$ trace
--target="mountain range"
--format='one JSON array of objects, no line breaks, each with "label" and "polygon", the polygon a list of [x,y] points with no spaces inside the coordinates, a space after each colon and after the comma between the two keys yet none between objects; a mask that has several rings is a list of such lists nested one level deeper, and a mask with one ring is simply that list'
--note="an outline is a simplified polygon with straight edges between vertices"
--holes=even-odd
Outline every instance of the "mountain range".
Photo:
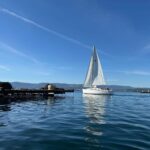
[{"label": "mountain range", "polygon": [[[45,86],[47,83],[32,83],[16,82],[11,82],[11,83],[13,87],[13,88],[18,89],[24,88],[27,89],[39,89]],[[72,89],[78,90],[82,89],[83,85],[81,84],[75,84],[59,83],[49,83],[52,84],[59,88]],[[113,90],[114,91],[134,91],[136,88],[130,86],[114,85],[107,85],[107,88],[109,88]]]}]

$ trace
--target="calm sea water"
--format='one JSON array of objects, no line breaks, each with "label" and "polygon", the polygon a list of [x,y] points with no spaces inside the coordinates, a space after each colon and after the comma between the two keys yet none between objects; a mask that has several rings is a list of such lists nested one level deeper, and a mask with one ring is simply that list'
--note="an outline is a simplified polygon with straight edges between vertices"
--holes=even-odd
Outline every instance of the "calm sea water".
[{"label": "calm sea water", "polygon": [[84,96],[79,92],[69,95],[67,95],[63,98],[59,97],[46,100],[30,101],[19,103],[12,103],[6,106],[0,106],[0,150],[13,150],[20,149],[25,150],[29,149],[36,150],[62,150],[83,149],[88,150],[92,149],[113,150],[150,150],[150,95],[134,93],[117,93],[112,96]]}]

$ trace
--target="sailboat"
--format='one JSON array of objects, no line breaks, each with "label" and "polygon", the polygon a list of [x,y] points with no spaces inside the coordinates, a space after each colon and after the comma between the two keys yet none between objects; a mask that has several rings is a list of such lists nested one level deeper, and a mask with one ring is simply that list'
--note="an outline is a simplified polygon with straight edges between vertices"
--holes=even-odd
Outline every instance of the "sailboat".
[{"label": "sailboat", "polygon": [[95,45],[93,48],[93,54],[92,54],[89,66],[86,77],[84,84],[83,91],[84,94],[88,94],[103,95],[108,95],[112,94],[112,91],[108,88],[106,88],[106,82],[105,82],[102,68],[99,57],[96,50]]}]

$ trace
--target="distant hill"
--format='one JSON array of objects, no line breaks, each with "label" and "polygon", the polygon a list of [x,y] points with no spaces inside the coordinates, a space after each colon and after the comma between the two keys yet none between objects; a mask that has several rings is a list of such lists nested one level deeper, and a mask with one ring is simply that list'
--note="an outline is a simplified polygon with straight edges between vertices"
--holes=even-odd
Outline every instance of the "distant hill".
[{"label": "distant hill", "polygon": [[[13,87],[14,88],[18,89],[22,88],[33,89],[39,89],[45,86],[47,83],[31,83],[17,82],[11,82],[11,83]],[[55,86],[59,88],[74,89],[81,89],[82,88],[82,84],[72,84],[58,83],[51,83],[49,84],[54,84]]]},{"label": "distant hill", "polygon": [[31,83],[17,82],[11,82],[11,83],[13,87],[14,88],[18,89],[22,88],[35,89],[39,89],[45,86],[47,84],[45,83]]},{"label": "distant hill", "polygon": [[[47,83],[31,83],[15,82],[11,82],[12,86],[17,89],[23,88],[34,89],[39,89],[45,86]],[[74,84],[58,83],[50,83],[53,84],[57,87],[59,88],[74,89],[78,90],[82,89],[82,84]],[[113,85],[109,85],[105,86],[113,90],[114,91],[134,91],[136,88],[129,86]]]},{"label": "distant hill", "polygon": [[107,85],[109,86],[106,86],[114,91],[118,91],[119,92],[120,91],[121,92],[134,91],[135,88],[130,86],[114,85]]},{"label": "distant hill", "polygon": [[51,83],[53,84],[57,87],[61,88],[72,89],[82,89],[82,84],[73,84],[59,83]]}]

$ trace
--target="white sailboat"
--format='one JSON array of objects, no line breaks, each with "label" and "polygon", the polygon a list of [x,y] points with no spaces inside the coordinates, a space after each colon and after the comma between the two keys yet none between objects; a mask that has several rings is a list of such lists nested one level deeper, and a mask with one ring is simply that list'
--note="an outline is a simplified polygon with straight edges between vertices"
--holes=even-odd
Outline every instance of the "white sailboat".
[{"label": "white sailboat", "polygon": [[104,94],[108,95],[112,94],[112,91],[108,88],[101,87],[105,85],[106,85],[104,78],[104,77],[101,64],[99,58],[99,57],[96,50],[95,45],[93,48],[93,54],[92,54],[88,70],[84,84],[83,93],[86,94],[92,94],[99,95]]}]

